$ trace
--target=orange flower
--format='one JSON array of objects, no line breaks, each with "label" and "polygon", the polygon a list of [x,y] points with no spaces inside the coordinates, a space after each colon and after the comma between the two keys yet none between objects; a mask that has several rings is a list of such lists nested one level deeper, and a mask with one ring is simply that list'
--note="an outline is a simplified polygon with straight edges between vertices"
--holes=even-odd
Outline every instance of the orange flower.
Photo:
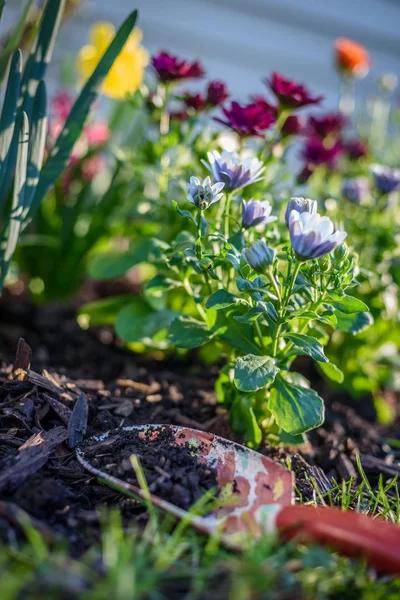
[{"label": "orange flower", "polygon": [[340,69],[346,74],[355,77],[364,77],[368,72],[371,65],[371,59],[365,47],[355,41],[341,37],[335,41],[336,62]]}]

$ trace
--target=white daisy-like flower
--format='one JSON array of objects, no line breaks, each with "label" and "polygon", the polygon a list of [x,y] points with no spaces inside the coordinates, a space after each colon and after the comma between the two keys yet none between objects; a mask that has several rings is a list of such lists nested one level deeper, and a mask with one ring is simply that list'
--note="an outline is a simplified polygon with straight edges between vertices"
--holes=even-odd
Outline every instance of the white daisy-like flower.
[{"label": "white daisy-like flower", "polygon": [[333,222],[326,216],[322,216],[318,213],[312,213],[306,212],[300,213],[296,210],[292,210],[289,216],[289,229],[292,246],[299,260],[305,261],[320,257],[330,253],[338,246],[342,244],[347,235],[345,231],[335,231]]},{"label": "white daisy-like flower", "polygon": [[225,151],[221,154],[217,151],[207,153],[209,163],[203,160],[201,161],[212,174],[215,180],[219,182],[223,182],[227,191],[239,189],[256,182],[262,179],[261,175],[265,169],[263,163],[256,158],[251,156],[241,158],[237,153]]}]

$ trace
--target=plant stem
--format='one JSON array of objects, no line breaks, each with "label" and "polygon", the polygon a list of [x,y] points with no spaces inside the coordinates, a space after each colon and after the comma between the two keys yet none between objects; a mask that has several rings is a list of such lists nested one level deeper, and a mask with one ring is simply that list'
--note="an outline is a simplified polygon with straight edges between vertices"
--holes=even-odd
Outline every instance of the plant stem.
[{"label": "plant stem", "polygon": [[284,298],[280,303],[281,304],[280,308],[278,312],[279,316],[279,320],[276,326],[273,338],[272,355],[274,358],[277,354],[282,326],[286,315],[288,303],[293,292],[294,287],[297,276],[301,266],[301,263],[297,261],[293,272],[288,290]]},{"label": "plant stem", "polygon": [[201,260],[203,255],[202,250],[202,238],[201,227],[202,217],[202,213],[199,209],[198,216],[197,226],[196,245],[196,257],[200,260]]},{"label": "plant stem", "polygon": [[188,278],[186,277],[183,281],[183,285],[185,289],[188,294],[193,300],[199,314],[206,323],[207,321],[207,317],[204,309],[202,305],[194,301],[194,294],[193,289]]},{"label": "plant stem", "polygon": [[227,194],[226,201],[224,209],[224,234],[227,239],[228,239],[229,235],[229,226],[230,212],[233,195],[233,192],[229,192],[231,193]]},{"label": "plant stem", "polygon": [[259,325],[257,318],[254,322],[255,327],[262,351],[265,353],[265,347],[264,343],[261,329],[260,324]]}]

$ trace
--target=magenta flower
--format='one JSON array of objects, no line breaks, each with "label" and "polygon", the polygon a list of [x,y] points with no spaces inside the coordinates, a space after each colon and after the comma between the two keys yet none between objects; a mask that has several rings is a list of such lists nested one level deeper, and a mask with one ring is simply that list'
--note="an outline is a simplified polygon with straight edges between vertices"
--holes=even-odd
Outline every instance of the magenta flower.
[{"label": "magenta flower", "polygon": [[362,141],[358,139],[354,139],[346,142],[344,148],[348,156],[352,160],[357,160],[364,157],[368,154],[368,148],[366,144]]},{"label": "magenta flower", "polygon": [[164,51],[161,51],[151,59],[153,66],[157,72],[160,79],[163,83],[173,82],[191,78],[201,78],[205,73],[203,68],[199,61],[193,61],[193,62],[182,60]]},{"label": "magenta flower", "polygon": [[259,94],[255,94],[250,97],[250,98],[253,104],[257,104],[263,107],[265,111],[271,112],[276,118],[278,114],[278,106],[275,105],[269,102],[263,95]]},{"label": "magenta flower", "polygon": [[341,113],[328,113],[319,117],[315,116],[310,116],[307,125],[307,133],[311,136],[315,136],[323,139],[327,137],[335,137],[339,136],[343,128],[349,121]]},{"label": "magenta flower", "polygon": [[303,119],[295,115],[291,115],[287,117],[287,118],[281,130],[282,135],[286,136],[299,135],[303,133],[305,128],[305,123]]},{"label": "magenta flower", "polygon": [[192,109],[196,112],[202,112],[206,107],[206,99],[203,95],[199,94],[195,94],[185,93],[183,96],[183,100],[186,106],[187,107]]},{"label": "magenta flower", "polygon": [[207,97],[206,95],[207,104],[212,107],[220,105],[225,102],[229,95],[228,89],[225,83],[221,81],[215,80],[209,83],[207,90]]},{"label": "magenta flower", "polygon": [[67,91],[60,91],[52,98],[51,105],[53,116],[58,120],[65,122],[72,108],[73,104],[73,100],[71,94]]},{"label": "magenta flower", "polygon": [[263,137],[263,132],[269,128],[275,121],[275,116],[271,111],[265,110],[264,106],[260,103],[254,103],[243,106],[236,102],[232,102],[231,108],[222,108],[226,120],[215,118],[215,120],[229,127],[242,137],[256,136]]},{"label": "magenta flower", "polygon": [[331,145],[324,144],[322,140],[316,137],[310,137],[308,140],[303,150],[303,157],[308,165],[318,165],[325,164],[332,169],[343,152],[343,145],[341,141],[336,141]]},{"label": "magenta flower", "polygon": [[279,101],[280,105],[284,108],[288,108],[295,109],[314,104],[318,104],[322,101],[323,96],[312,97],[308,90],[302,85],[296,83],[286,78],[278,73],[273,72],[270,80],[266,79],[265,82],[270,88]]}]

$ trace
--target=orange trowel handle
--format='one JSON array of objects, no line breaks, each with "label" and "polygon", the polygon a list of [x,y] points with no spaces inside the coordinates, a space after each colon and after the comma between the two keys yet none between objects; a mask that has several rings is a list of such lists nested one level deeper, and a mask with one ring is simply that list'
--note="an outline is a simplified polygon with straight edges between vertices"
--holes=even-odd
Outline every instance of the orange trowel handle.
[{"label": "orange trowel handle", "polygon": [[330,547],[350,557],[365,557],[368,563],[380,571],[391,574],[400,574],[400,526],[388,523],[351,511],[344,512],[339,509],[298,505],[285,507],[277,513],[276,525],[281,537],[287,540],[295,537],[302,540],[316,542]]}]

